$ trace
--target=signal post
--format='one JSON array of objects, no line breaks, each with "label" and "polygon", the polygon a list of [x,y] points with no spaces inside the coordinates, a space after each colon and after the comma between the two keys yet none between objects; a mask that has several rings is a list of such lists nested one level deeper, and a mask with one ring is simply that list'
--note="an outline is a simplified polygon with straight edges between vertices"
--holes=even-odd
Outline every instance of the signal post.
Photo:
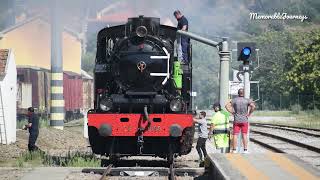
[{"label": "signal post", "polygon": [[[251,99],[250,98],[250,74],[252,66],[250,68],[250,63],[256,59],[256,54],[255,49],[256,51],[255,44],[256,43],[248,42],[238,42],[237,46],[238,56],[238,61],[243,61],[243,64],[242,69],[239,69],[240,72],[242,70],[244,74],[244,80],[243,78],[244,86],[245,98]],[[249,129],[247,134],[248,144],[248,149],[250,140],[249,142],[250,127]],[[239,138],[238,144],[238,148],[240,143],[242,138]],[[250,122],[249,125],[250,126]]]}]

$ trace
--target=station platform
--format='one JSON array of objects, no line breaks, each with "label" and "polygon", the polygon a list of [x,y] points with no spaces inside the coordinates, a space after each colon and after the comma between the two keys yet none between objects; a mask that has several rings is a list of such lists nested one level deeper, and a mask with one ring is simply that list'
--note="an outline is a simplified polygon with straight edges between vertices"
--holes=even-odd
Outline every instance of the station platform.
[{"label": "station platform", "polygon": [[297,179],[318,180],[320,179],[320,170],[294,156],[286,154],[278,153],[267,152],[256,154],[252,153],[248,154],[219,154],[221,153],[209,154],[209,155],[206,161],[206,170],[210,173],[210,177],[220,180],[221,179],[225,180],[234,179],[252,179],[256,180],[273,179],[277,179],[281,180],[288,179],[293,180]]}]

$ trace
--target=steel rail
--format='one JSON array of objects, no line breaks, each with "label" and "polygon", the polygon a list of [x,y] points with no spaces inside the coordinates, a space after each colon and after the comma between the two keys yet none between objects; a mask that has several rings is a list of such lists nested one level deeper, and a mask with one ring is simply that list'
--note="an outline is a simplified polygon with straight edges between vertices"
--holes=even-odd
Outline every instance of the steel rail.
[{"label": "steel rail", "polygon": [[279,140],[292,144],[296,146],[301,147],[314,152],[320,153],[320,148],[316,147],[306,144],[286,138],[272,134],[267,133],[259,131],[253,130],[249,130],[253,133],[258,134],[269,137]]},{"label": "steel rail", "polygon": [[[310,136],[316,137],[320,137],[320,134],[316,134],[304,131],[301,130],[307,130],[309,131],[309,129],[303,129],[296,127],[287,127],[280,125],[267,124],[257,123],[250,123],[251,126],[258,127],[268,128],[279,129],[281,130],[294,132],[304,134]],[[292,129],[287,129],[289,128],[294,128]],[[314,131],[315,130],[310,130],[310,131]]]}]

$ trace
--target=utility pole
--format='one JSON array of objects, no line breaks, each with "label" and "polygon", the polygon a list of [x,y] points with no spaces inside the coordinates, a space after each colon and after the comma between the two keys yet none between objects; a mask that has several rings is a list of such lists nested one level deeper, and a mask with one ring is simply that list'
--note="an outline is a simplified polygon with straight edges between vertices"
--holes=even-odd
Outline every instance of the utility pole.
[{"label": "utility pole", "polygon": [[62,28],[60,20],[61,20],[60,16],[61,14],[59,6],[58,0],[52,0],[51,21],[51,96],[50,119],[50,125],[54,128],[63,130],[64,124],[64,107],[63,86],[63,71],[62,48]]}]

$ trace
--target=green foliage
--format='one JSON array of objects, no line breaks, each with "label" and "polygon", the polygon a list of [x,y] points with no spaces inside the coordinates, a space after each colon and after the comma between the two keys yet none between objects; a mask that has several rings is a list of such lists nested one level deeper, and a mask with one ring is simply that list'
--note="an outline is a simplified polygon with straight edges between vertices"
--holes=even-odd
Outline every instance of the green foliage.
[{"label": "green foliage", "polygon": [[299,114],[302,109],[302,108],[299,104],[295,104],[291,106],[291,110],[293,114]]},{"label": "green foliage", "polygon": [[296,48],[288,54],[290,69],[285,74],[287,79],[292,85],[291,90],[297,89],[300,92],[313,94],[320,95],[320,61],[319,57],[320,53],[320,30],[297,34],[296,39],[293,43]]},{"label": "green foliage", "polygon": [[253,79],[261,81],[260,82],[261,91],[267,94],[279,93],[277,94],[287,93],[287,87],[288,83],[283,75],[287,70],[287,66],[288,60],[287,62],[286,54],[288,50],[292,49],[292,44],[294,40],[291,32],[285,31],[275,32],[277,31],[270,31],[272,32],[267,32],[252,39],[256,42],[259,49],[260,65],[259,69],[256,70],[253,75]]},{"label": "green foliage", "polygon": [[197,91],[197,97],[195,97],[194,102],[195,106],[201,109],[208,108],[212,103],[218,99],[219,95],[219,87],[218,89],[219,81],[218,77],[219,67],[219,61],[218,52],[216,48],[209,46],[196,42],[192,42],[193,62],[193,91]]},{"label": "green foliage", "polygon": [[88,52],[82,56],[81,65],[83,70],[87,72],[92,75],[93,73],[94,66],[95,60],[95,54],[91,52]]},{"label": "green foliage", "polygon": [[29,167],[38,166],[42,165],[44,155],[45,154],[39,151],[35,151],[31,152],[28,151],[24,153],[16,160],[16,166],[21,167]]},{"label": "green foliage", "polygon": [[69,152],[66,157],[60,156],[51,156],[47,155],[43,152],[39,151],[35,151],[31,152],[28,151],[24,153],[16,160],[16,166],[19,167],[25,167],[46,166],[52,166],[73,167],[99,167],[101,163],[101,160],[97,158],[92,154],[83,154],[79,152],[77,152],[73,153]]},{"label": "green foliage", "polygon": [[[39,128],[49,127],[49,119],[47,118],[40,118],[39,121]],[[17,123],[16,128],[18,129],[22,129],[28,122],[28,120],[26,119],[22,119],[24,120],[17,120]]]},{"label": "green foliage", "polygon": [[63,164],[63,166],[70,167],[99,167],[101,164],[101,160],[96,158],[95,156],[91,155],[88,156],[87,154],[86,156],[79,154],[81,153],[78,153],[76,154],[70,158],[67,159]]}]

